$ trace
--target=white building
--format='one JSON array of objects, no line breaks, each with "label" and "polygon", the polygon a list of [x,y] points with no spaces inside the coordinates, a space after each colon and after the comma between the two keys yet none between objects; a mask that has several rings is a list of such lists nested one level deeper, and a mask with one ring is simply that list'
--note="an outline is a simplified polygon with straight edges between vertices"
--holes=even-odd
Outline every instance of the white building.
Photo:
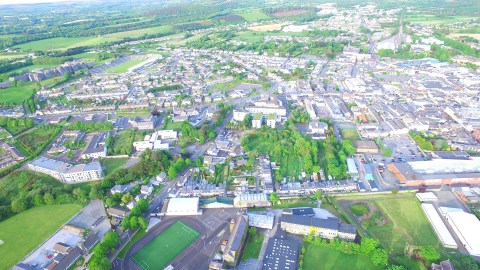
[{"label": "white building", "polygon": [[194,197],[192,198],[173,198],[169,200],[167,208],[165,215],[201,215],[202,213],[201,209],[199,209],[199,199],[198,197]]},{"label": "white building", "polygon": [[239,122],[243,121],[245,118],[245,116],[249,114],[249,113],[245,111],[233,110],[233,120]]},{"label": "white building", "polygon": [[471,256],[480,256],[480,234],[478,233],[480,230],[480,222],[475,215],[464,212],[449,212],[445,215],[448,222],[453,229],[455,233]]},{"label": "white building", "polygon": [[173,140],[178,138],[178,132],[174,130],[160,130],[155,133],[163,140]]},{"label": "white building", "polygon": [[423,209],[430,223],[433,228],[439,239],[445,247],[450,248],[458,248],[457,244],[453,237],[445,225],[443,221],[433,205],[431,204],[423,203],[422,205],[422,209]]},{"label": "white building", "polygon": [[237,207],[266,207],[271,206],[271,203],[269,202],[267,194],[262,193],[258,193],[256,194],[241,194],[234,198],[234,206]]},{"label": "white building", "polygon": [[73,165],[63,162],[51,159],[45,157],[41,157],[33,161],[28,164],[28,168],[31,170],[49,175],[65,183],[77,183],[98,180],[103,177],[103,173],[101,165],[98,161],[91,162],[86,164],[81,164]]}]

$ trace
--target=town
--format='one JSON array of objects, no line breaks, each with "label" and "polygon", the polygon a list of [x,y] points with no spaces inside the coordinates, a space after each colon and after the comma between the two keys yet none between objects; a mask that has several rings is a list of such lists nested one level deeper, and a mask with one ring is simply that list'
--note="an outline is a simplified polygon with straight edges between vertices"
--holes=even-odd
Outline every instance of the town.
[{"label": "town", "polygon": [[[14,14],[15,4],[5,6],[0,15],[12,32],[3,29],[0,41],[0,269],[30,270],[53,269],[149,269],[390,269],[480,269],[480,32],[480,6],[457,1],[428,6],[424,1],[392,4],[379,1],[352,3],[279,3],[240,1],[230,7],[193,1],[192,5],[174,2],[142,4],[121,0],[124,5],[96,2],[28,4],[20,9],[23,17]],[[59,32],[72,28],[74,36],[52,35],[40,29],[29,37],[16,33],[17,26],[34,29],[39,18]],[[105,18],[94,10],[107,11],[112,4],[112,18],[102,25],[94,23]],[[58,16],[65,5],[77,9],[70,15]],[[86,20],[74,21],[75,14],[83,14]]]}]

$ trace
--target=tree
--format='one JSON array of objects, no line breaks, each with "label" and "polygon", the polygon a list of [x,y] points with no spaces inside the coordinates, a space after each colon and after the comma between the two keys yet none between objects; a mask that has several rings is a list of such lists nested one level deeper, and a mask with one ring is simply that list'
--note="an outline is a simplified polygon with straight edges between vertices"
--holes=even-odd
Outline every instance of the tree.
[{"label": "tree", "polygon": [[109,207],[114,206],[115,204],[115,200],[112,198],[107,198],[105,202],[105,204]]},{"label": "tree", "polygon": [[46,205],[50,205],[54,203],[54,199],[53,195],[52,195],[49,193],[45,193],[43,197],[44,201],[44,202]]},{"label": "tree", "polygon": [[70,80],[72,78],[72,74],[71,74],[68,72],[67,71],[64,75],[64,79],[66,80]]},{"label": "tree", "polygon": [[431,263],[436,261],[440,259],[441,255],[440,254],[434,247],[430,246],[423,246],[419,248],[419,250],[418,255],[425,259],[428,263]]},{"label": "tree", "polygon": [[126,193],[122,196],[121,201],[125,204],[127,204],[128,203],[134,199],[133,195],[129,194],[131,193]]},{"label": "tree", "polygon": [[121,227],[124,231],[130,228],[130,218],[129,216],[125,216],[122,221]]},{"label": "tree", "polygon": [[118,233],[114,231],[111,231],[106,234],[105,234],[102,244],[104,244],[107,249],[110,249],[115,247],[118,243],[119,239],[119,235]]},{"label": "tree", "polygon": [[361,239],[360,248],[360,252],[363,254],[368,255],[372,253],[378,246],[379,244],[378,240],[372,238],[364,237]]},{"label": "tree", "polygon": [[111,261],[105,256],[106,257],[102,257],[98,258],[97,255],[94,260],[89,260],[88,265],[90,270],[109,270],[112,268]]},{"label": "tree", "polygon": [[132,230],[136,230],[139,226],[139,218],[136,216],[132,216],[130,219],[130,227]]},{"label": "tree", "polygon": [[250,227],[248,231],[249,233],[249,237],[252,238],[256,236],[257,232],[257,231],[256,227]]},{"label": "tree", "polygon": [[272,192],[269,197],[269,201],[273,204],[271,205],[276,205],[280,200],[280,199],[277,193],[276,192]]},{"label": "tree", "polygon": [[142,213],[148,210],[148,203],[146,199],[140,199],[137,204],[136,207],[138,207]]},{"label": "tree", "polygon": [[170,179],[174,179],[177,175],[178,173],[174,167],[175,166],[170,166],[170,168],[168,170],[168,175]]},{"label": "tree", "polygon": [[143,230],[146,230],[148,226],[148,220],[142,217],[139,217],[138,220],[138,222],[140,226]]},{"label": "tree", "polygon": [[372,262],[376,265],[387,265],[388,261],[388,254],[384,249],[378,248],[372,252],[371,257]]},{"label": "tree", "polygon": [[387,267],[386,270],[406,270],[408,269],[403,266],[393,265],[391,265]]},{"label": "tree", "polygon": [[400,192],[399,191],[398,189],[392,189],[391,192],[391,194],[396,195]]},{"label": "tree", "polygon": [[11,202],[11,207],[13,212],[19,213],[25,211],[28,207],[27,203],[24,198],[20,197],[15,199]]},{"label": "tree", "polygon": [[321,190],[317,190],[314,194],[315,198],[319,201],[321,200],[323,195]]}]

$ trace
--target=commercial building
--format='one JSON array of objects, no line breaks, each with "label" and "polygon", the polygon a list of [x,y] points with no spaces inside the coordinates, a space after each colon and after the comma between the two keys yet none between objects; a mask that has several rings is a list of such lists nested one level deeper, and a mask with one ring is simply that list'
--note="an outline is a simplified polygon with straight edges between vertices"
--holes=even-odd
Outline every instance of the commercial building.
[{"label": "commercial building", "polygon": [[443,221],[433,205],[431,204],[423,203],[422,208],[426,215],[430,223],[438,237],[444,247],[451,248],[458,248],[457,244],[453,237],[445,225]]},{"label": "commercial building", "polygon": [[379,150],[375,142],[373,141],[369,141],[363,140],[361,141],[354,141],[354,144],[356,148],[356,152],[359,153],[367,153],[376,154],[380,151]]},{"label": "commercial building", "polygon": [[298,269],[298,265],[299,251],[300,247],[299,243],[291,239],[288,239],[284,231],[278,230],[275,237],[270,238],[268,242],[267,247],[263,261],[262,270],[276,270],[285,269],[294,270]]},{"label": "commercial building", "polygon": [[167,210],[165,214],[166,215],[175,215],[173,216],[182,215],[201,215],[202,213],[201,209],[199,209],[199,199],[198,197],[194,197],[192,198],[173,198],[168,201]]},{"label": "commercial building", "polygon": [[268,195],[263,193],[258,193],[256,194],[241,194],[234,198],[234,206],[237,207],[266,207],[271,206],[271,204],[268,199]]},{"label": "commercial building", "polygon": [[230,231],[231,233],[229,239],[223,242],[221,248],[222,253],[223,251],[223,258],[228,265],[235,267],[237,264],[240,257],[248,230],[248,215],[239,215],[236,219],[232,219],[230,225]]},{"label": "commercial building", "polygon": [[281,219],[281,228],[290,233],[305,235],[312,233],[323,238],[330,239],[337,238],[348,241],[353,241],[356,237],[356,229],[355,225],[349,224],[340,223],[339,219],[330,217],[324,219],[305,216],[293,215],[283,215]]},{"label": "commercial building", "polygon": [[28,168],[34,171],[43,173],[51,176],[62,182],[71,184],[72,183],[77,183],[98,180],[103,177],[103,171],[100,163],[96,161],[84,164],[71,165],[71,164],[44,157],[41,157],[33,161],[28,164]]},{"label": "commercial building", "polygon": [[480,230],[480,222],[475,215],[464,212],[448,212],[446,215],[446,219],[463,245],[472,256],[480,256],[480,234],[478,233]]},{"label": "commercial building", "polygon": [[408,186],[434,185],[455,184],[480,184],[480,160],[474,160],[442,159],[433,159],[435,160],[423,161],[417,161],[402,163],[389,164],[387,167],[399,180],[401,182]]}]

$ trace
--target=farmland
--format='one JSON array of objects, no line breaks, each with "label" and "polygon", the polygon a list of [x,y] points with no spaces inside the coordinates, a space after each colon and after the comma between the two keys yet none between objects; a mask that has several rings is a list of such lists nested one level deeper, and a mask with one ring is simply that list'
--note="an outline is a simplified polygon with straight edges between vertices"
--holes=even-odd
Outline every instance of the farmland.
[{"label": "farmland", "polygon": [[93,46],[115,41],[120,40],[117,38],[91,37],[66,38],[65,38],[61,37],[55,38],[41,40],[30,42],[15,46],[15,47],[25,51],[53,50],[65,50],[69,48],[79,47],[84,46]]},{"label": "farmland", "polygon": [[1,99],[0,103],[3,104],[10,104],[17,105],[22,104],[22,102],[29,98],[33,95],[34,91],[31,87],[19,86],[15,87],[11,87],[4,89],[0,89],[0,99]]},{"label": "farmland", "polygon": [[169,25],[164,25],[162,26],[154,27],[135,30],[120,32],[105,35],[106,38],[113,38],[117,39],[130,38],[137,38],[146,35],[160,34],[164,34],[169,33],[173,31],[173,27]]},{"label": "farmland", "polygon": [[252,9],[254,10],[247,10],[236,13],[237,15],[242,16],[245,20],[249,22],[253,22],[262,20],[266,20],[270,18],[269,16],[260,10],[256,9]]},{"label": "farmland", "polygon": [[416,15],[408,16],[404,19],[411,23],[430,25],[435,24],[446,24],[467,21],[474,19],[474,17],[464,16],[445,16],[429,15],[426,14],[422,15]]},{"label": "farmland", "polygon": [[[0,223],[0,240],[4,241],[4,244],[0,246],[0,256],[2,259],[0,266],[0,270],[5,270],[9,269],[29,252],[42,242],[68,220],[76,213],[81,210],[81,205],[68,204],[66,205],[52,205],[36,207],[14,216]],[[31,221],[41,221],[41,226],[36,222]]]}]

